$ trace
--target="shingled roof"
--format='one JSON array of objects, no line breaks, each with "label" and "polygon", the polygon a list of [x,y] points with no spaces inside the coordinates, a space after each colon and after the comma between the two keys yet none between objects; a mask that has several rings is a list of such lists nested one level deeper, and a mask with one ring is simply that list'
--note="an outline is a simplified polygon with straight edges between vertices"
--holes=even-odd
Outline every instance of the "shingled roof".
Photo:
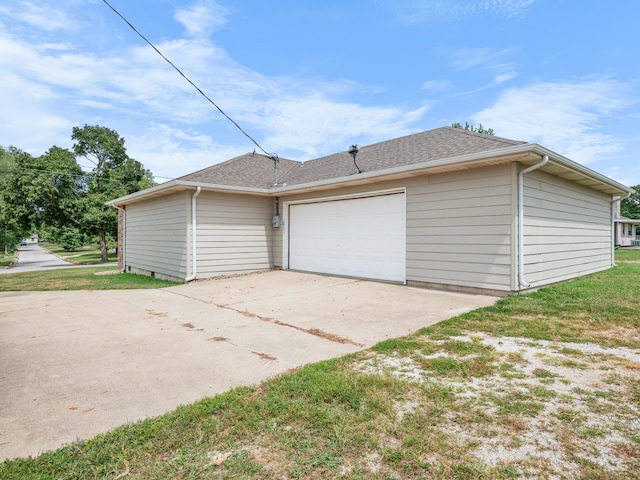
[{"label": "shingled roof", "polygon": [[375,182],[381,179],[401,178],[424,173],[434,173],[514,161],[521,162],[525,165],[532,165],[546,157],[549,162],[539,168],[548,173],[613,196],[625,195],[634,192],[630,188],[554,152],[540,145],[472,132],[457,128],[443,127],[358,148],[357,163],[363,174],[358,174],[352,158],[347,151],[303,162],[280,158],[277,162],[279,180],[275,183],[274,160],[268,156],[257,154],[246,154],[147,189],[109,201],[108,205],[118,206],[125,205],[164,195],[170,192],[192,189],[196,187],[213,191],[237,192],[259,195],[281,195],[287,193],[329,189],[341,186]]},{"label": "shingled roof", "polygon": [[[252,188],[268,188],[274,185],[274,162],[272,158],[262,155],[253,153],[239,156],[224,162],[186,175],[177,179],[183,181]],[[299,167],[301,162],[280,158],[278,162],[278,173],[280,177]]]},{"label": "shingled roof", "polygon": [[[357,155],[357,164],[363,172],[374,172],[404,166],[427,163],[433,161],[465,155],[491,151],[527,143],[489,135],[470,132],[459,128],[442,127],[440,128],[361,147]],[[257,154],[246,154],[227,161],[181,177],[177,180],[251,188],[268,188],[274,185],[274,164],[271,158]],[[303,162],[280,158],[278,164],[278,184],[297,185],[347,176],[357,174],[352,157],[345,151],[339,153]]]}]

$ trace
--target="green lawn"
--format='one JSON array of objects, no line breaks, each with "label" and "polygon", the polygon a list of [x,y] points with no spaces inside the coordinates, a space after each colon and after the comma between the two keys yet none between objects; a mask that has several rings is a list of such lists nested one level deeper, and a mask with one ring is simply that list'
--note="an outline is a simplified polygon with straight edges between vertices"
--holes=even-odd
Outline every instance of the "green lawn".
[{"label": "green lawn", "polygon": [[640,252],[626,251],[618,257],[619,267],[525,295],[503,299],[492,305],[424,329],[408,337],[384,341],[370,350],[300,368],[254,387],[243,387],[178,409],[162,416],[119,427],[108,433],[29,459],[17,459],[0,464],[0,479],[27,479],[306,478],[382,479],[386,478],[489,479],[528,478],[622,479],[640,478]]},{"label": "green lawn", "polygon": [[15,256],[14,254],[5,255],[2,253],[0,253],[0,269],[6,267],[11,264]]},{"label": "green lawn", "polygon": [[178,284],[179,283],[165,281],[145,276],[118,272],[114,266],[67,268],[44,271],[17,273],[0,275],[0,291],[35,291],[58,290],[80,290],[84,289],[99,290],[160,288]]},{"label": "green lawn", "polygon": [[[61,258],[69,262],[80,265],[97,265],[102,263],[99,246],[95,245],[87,245],[73,251],[67,251],[58,245],[51,243],[44,243],[40,245]],[[117,262],[117,253],[108,253],[108,262]]]}]

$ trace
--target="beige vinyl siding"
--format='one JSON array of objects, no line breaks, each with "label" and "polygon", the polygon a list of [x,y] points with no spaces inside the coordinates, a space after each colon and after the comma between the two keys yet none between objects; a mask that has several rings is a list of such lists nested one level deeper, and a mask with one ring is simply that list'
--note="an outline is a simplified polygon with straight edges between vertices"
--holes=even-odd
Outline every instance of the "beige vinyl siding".
[{"label": "beige vinyl siding", "polygon": [[611,250],[611,209],[610,196],[550,175],[540,171],[535,171],[525,175],[524,184],[524,268],[525,280],[534,287],[564,280],[606,269],[612,265]]},{"label": "beige vinyl siding", "polygon": [[377,183],[373,185],[331,190],[281,198],[281,203],[335,196],[363,194],[397,188],[406,188],[406,281],[414,282],[507,291],[511,291],[511,248],[513,213],[511,204],[512,196],[512,168],[508,165],[503,165],[428,176],[424,175],[408,179]]},{"label": "beige vinyl siding", "polygon": [[186,267],[190,208],[190,197],[189,192],[182,192],[126,206],[126,236],[125,257],[124,261],[125,269],[140,273],[147,273],[154,272],[159,278],[166,277],[177,279],[184,279],[187,275]]},{"label": "beige vinyl siding", "polygon": [[407,281],[506,291],[511,290],[511,250],[513,214],[511,203],[513,191],[511,168],[507,165],[430,176],[411,183],[407,189]]},{"label": "beige vinyl siding", "polygon": [[271,222],[273,214],[273,199],[268,197],[202,192],[197,201],[197,277],[199,278],[269,269],[273,267],[272,229]]}]

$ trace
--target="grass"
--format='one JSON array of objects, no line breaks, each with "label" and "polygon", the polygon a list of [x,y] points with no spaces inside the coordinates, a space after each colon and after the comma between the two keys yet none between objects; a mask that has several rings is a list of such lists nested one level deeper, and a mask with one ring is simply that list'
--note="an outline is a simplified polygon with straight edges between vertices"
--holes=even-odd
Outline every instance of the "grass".
[{"label": "grass", "polygon": [[539,340],[549,340],[575,342],[594,342],[610,346],[640,347],[640,338],[630,333],[640,330],[640,318],[638,314],[639,280],[639,267],[640,251],[626,251],[623,256],[632,260],[619,261],[619,267],[551,287],[544,288],[524,296],[512,296],[500,300],[493,306],[474,311],[438,324],[427,331],[443,335],[458,335],[465,331],[479,331],[494,335],[504,335],[524,337]]},{"label": "grass", "polygon": [[[45,243],[40,245],[64,260],[77,265],[97,265],[102,263],[99,246],[95,245],[87,245],[73,251],[67,251],[58,245],[51,243]],[[117,262],[117,253],[108,253],[108,262]]]},{"label": "grass", "polygon": [[179,283],[165,281],[145,276],[126,273],[118,273],[113,266],[97,267],[68,268],[51,270],[0,275],[0,292],[15,291],[85,290],[143,289],[168,287]]},{"label": "grass", "polygon": [[639,250],[635,249],[625,248],[620,248],[615,251],[615,258],[617,263],[626,262],[636,262],[640,261],[638,257]]},{"label": "grass", "polygon": [[640,478],[640,363],[637,356],[640,349],[640,252],[625,252],[620,267],[529,294],[506,298],[491,306],[445,321],[404,338],[387,340],[364,352],[302,367],[254,387],[242,387],[145,421],[121,426],[107,433],[28,459],[15,459],[0,464],[0,479],[26,479],[303,478],[308,479],[336,478],[359,479],[410,478],[463,479],[560,478],[616,479]]},{"label": "grass", "polygon": [[6,255],[2,253],[0,253],[0,268],[4,268],[10,265],[13,261],[15,257],[15,254],[10,254]]}]

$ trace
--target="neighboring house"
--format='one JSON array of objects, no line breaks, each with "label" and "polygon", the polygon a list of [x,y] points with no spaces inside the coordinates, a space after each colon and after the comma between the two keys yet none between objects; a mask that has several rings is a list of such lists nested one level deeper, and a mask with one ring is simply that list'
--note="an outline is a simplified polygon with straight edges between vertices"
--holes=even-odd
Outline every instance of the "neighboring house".
[{"label": "neighboring house", "polygon": [[637,233],[640,228],[640,219],[631,219],[620,215],[620,202],[616,202],[615,205],[614,217],[615,227],[615,246],[617,247],[640,246],[640,238]]},{"label": "neighboring house", "polygon": [[349,151],[305,162],[281,159],[275,164],[271,158],[256,154],[247,154],[154,187],[108,202],[120,209],[120,265],[124,270],[163,278],[187,280],[277,268],[390,281],[419,286],[501,294],[515,293],[607,269],[613,265],[613,203],[633,190],[541,146],[449,127],[444,127],[359,148],[356,159],[360,174]]}]

